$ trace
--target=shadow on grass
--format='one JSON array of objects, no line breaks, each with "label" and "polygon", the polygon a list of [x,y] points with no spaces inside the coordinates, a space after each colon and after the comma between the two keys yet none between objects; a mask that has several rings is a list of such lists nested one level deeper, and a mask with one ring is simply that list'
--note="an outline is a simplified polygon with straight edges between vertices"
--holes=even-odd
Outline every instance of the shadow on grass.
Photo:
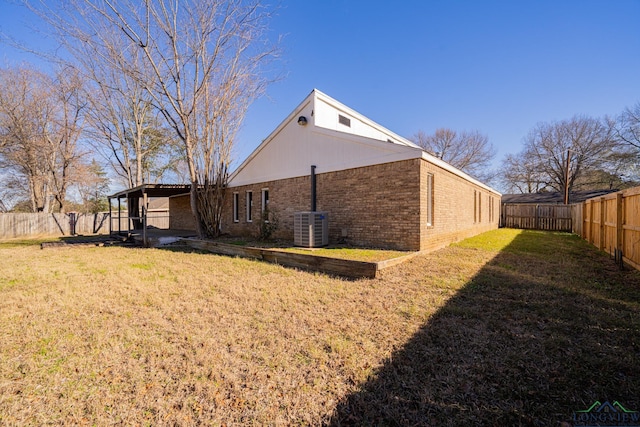
[{"label": "shadow on grass", "polygon": [[619,401],[628,409],[640,411],[640,275],[635,271],[618,271],[612,260],[575,236],[556,233],[523,232],[491,261],[440,310],[356,392],[348,396],[339,403],[328,425],[335,426],[348,425],[519,426],[573,425],[573,411],[588,409],[595,401]]}]

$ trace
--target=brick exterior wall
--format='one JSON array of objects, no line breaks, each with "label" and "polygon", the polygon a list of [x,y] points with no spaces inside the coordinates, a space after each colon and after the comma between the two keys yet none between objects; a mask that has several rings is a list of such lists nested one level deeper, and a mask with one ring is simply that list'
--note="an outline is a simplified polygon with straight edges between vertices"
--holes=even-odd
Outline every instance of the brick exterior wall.
[{"label": "brick exterior wall", "polygon": [[174,196],[169,198],[169,228],[176,230],[194,230],[196,229],[194,216],[191,211],[190,202],[190,195],[188,194]]},{"label": "brick exterior wall", "polygon": [[[455,242],[498,227],[500,203],[500,197],[496,194],[487,190],[422,159],[420,180],[421,184],[421,217],[420,250],[434,250]],[[431,226],[427,225],[427,212],[428,208],[427,191],[427,174],[433,174],[433,220]]]},{"label": "brick exterior wall", "polygon": [[[326,173],[317,174],[317,211],[328,211],[330,243],[344,241],[348,244],[406,250],[433,250],[453,242],[498,227],[500,201],[498,196],[422,159],[421,158]],[[310,210],[310,177],[306,176],[230,188],[226,200],[223,218],[223,232],[232,235],[258,236],[259,232],[262,193],[263,189],[269,189],[269,207],[278,217],[280,223],[274,237],[293,240],[293,220],[294,212]],[[429,203],[428,186],[428,173],[433,175],[433,218],[432,225],[427,224]],[[246,193],[253,192],[252,222],[246,222]],[[238,222],[233,222],[233,193],[238,193]],[[494,213],[490,221],[489,210],[489,197],[493,200]]]}]

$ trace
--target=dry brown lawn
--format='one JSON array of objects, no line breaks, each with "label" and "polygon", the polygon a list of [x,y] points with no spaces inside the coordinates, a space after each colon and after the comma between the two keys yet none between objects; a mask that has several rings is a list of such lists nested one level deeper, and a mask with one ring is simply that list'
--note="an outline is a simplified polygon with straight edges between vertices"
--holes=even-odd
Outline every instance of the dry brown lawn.
[{"label": "dry brown lawn", "polygon": [[260,262],[199,253],[154,249],[106,248],[60,248],[44,250],[26,243],[0,244],[0,425],[439,425],[553,425],[571,421],[572,411],[587,408],[595,400],[619,400],[628,408],[640,410],[640,276],[635,272],[617,272],[612,261],[575,237],[562,234],[498,230],[384,271],[381,278],[353,281],[289,269]]}]

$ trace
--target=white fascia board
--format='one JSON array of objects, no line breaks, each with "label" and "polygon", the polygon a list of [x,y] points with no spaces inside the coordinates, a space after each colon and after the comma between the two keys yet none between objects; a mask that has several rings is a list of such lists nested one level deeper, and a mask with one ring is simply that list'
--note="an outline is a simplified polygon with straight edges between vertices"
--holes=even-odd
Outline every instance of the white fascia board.
[{"label": "white fascia board", "polygon": [[462,171],[458,169],[446,162],[430,154],[425,151],[422,151],[422,158],[427,161],[460,177],[476,185],[501,197],[502,195],[501,193],[474,178]]}]

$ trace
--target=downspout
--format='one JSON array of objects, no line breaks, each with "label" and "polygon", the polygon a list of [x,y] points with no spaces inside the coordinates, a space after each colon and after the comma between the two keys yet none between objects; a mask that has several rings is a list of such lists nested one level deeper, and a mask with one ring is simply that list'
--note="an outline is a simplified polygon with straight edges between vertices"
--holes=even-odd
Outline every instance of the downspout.
[{"label": "downspout", "polygon": [[312,164],[311,169],[311,211],[314,212],[316,211],[316,176],[315,172],[316,166]]}]

